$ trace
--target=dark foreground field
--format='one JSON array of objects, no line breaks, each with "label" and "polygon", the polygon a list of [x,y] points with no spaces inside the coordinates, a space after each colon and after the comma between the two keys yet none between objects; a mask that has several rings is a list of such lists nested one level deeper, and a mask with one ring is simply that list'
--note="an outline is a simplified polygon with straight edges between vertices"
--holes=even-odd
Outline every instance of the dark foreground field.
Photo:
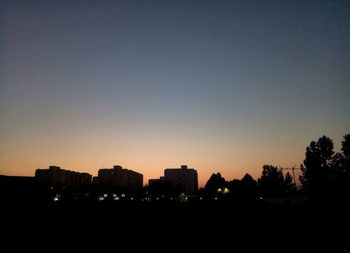
[{"label": "dark foreground field", "polygon": [[47,244],[54,248],[72,244],[79,247],[89,247],[89,245],[97,245],[101,247],[112,245],[116,248],[124,246],[131,250],[141,247],[152,249],[162,249],[166,244],[167,250],[185,247],[196,247],[201,250],[207,247],[220,247],[234,249],[241,246],[246,250],[258,248],[273,248],[283,244],[286,250],[307,247],[311,249],[315,248],[330,247],[334,250],[338,248],[348,247],[349,233],[349,209],[346,205],[334,204],[330,205],[320,204],[277,204],[255,203],[246,204],[238,203],[167,203],[163,204],[145,203],[132,204],[128,203],[119,204],[99,203],[89,204],[85,203],[65,204],[10,203],[6,203],[2,208],[2,228],[4,242],[11,242],[12,247],[23,246],[22,242],[33,243],[40,248]]}]

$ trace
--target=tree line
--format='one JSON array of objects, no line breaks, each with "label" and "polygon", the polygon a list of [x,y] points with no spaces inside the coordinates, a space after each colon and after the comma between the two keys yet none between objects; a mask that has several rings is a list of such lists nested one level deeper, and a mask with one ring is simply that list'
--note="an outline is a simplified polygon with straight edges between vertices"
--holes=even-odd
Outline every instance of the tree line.
[{"label": "tree line", "polygon": [[284,176],[281,169],[276,166],[270,165],[263,165],[261,176],[255,181],[251,175],[247,174],[240,180],[236,179],[230,181],[226,181],[219,172],[211,175],[204,188],[200,190],[203,194],[225,196],[236,199],[253,200],[258,198],[275,197],[283,197],[302,194],[307,196],[314,200],[320,200],[324,201],[335,200],[345,200],[349,197],[350,189],[350,134],[343,136],[341,152],[335,152],[333,141],[329,137],[325,136],[320,137],[317,141],[313,141],[306,148],[305,158],[303,162],[300,166],[301,174],[299,178],[302,187],[297,187],[288,171]]}]

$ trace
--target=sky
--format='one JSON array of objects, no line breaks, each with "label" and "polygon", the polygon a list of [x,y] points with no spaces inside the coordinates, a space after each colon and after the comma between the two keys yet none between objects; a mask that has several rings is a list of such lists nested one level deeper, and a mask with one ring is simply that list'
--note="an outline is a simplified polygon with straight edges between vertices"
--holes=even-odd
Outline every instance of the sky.
[{"label": "sky", "polygon": [[350,131],[350,1],[218,1],[212,0],[164,1],[4,1],[0,4],[0,174],[33,176],[36,168],[47,168],[52,165],[96,175],[99,168],[110,168],[117,164],[144,174],[144,184],[151,178],[158,178],[163,175],[165,168],[173,168],[185,164],[198,170],[200,186],[204,185],[212,173],[220,172],[228,180],[239,179],[249,172],[256,180],[261,174],[263,163],[286,167],[299,166],[304,159],[306,145],[324,135],[332,138],[338,151],[343,135]]}]

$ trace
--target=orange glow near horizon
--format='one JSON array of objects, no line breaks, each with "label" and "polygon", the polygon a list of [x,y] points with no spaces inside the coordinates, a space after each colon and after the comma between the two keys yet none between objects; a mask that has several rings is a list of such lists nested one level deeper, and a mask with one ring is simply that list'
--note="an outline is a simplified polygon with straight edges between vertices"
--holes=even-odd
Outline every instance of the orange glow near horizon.
[{"label": "orange glow near horizon", "polygon": [[[82,172],[87,172],[96,177],[99,168],[111,168],[115,165],[120,165],[144,174],[144,184],[147,184],[149,178],[158,178],[163,175],[166,168],[177,168],[181,165],[186,165],[197,170],[199,178],[199,186],[203,187],[212,173],[220,172],[226,180],[241,179],[247,172],[256,179],[261,175],[262,165],[267,164],[286,167],[299,166],[303,161],[306,147],[310,142],[321,136],[321,131],[315,134],[284,135],[273,129],[253,132],[247,126],[238,136],[226,130],[213,132],[203,127],[197,130],[176,125],[165,128],[142,127],[138,126],[122,131],[113,128],[113,122],[109,124],[98,126],[93,123],[85,123],[86,128],[80,128],[77,123],[63,129],[32,127],[27,126],[18,131],[15,127],[6,129],[8,134],[0,137],[5,145],[0,146],[0,175],[33,176],[37,168],[47,168],[51,165],[56,165],[62,168]],[[337,131],[327,135],[338,137],[333,139],[338,151],[343,133]],[[273,138],[273,134],[279,134],[280,138]]]},{"label": "orange glow near horizon", "polygon": [[[301,146],[298,154],[292,155],[287,151],[277,150],[277,149],[269,151],[261,149],[257,146],[247,144],[245,148],[240,150],[227,144],[225,148],[214,145],[206,147],[205,143],[193,142],[191,146],[189,140],[185,146],[181,140],[177,141],[173,140],[171,145],[165,147],[166,142],[162,143],[154,139],[152,144],[147,139],[138,143],[122,142],[123,149],[111,144],[104,145],[101,139],[94,142],[82,139],[78,142],[67,145],[63,142],[56,140],[54,147],[51,142],[45,139],[40,141],[41,145],[38,145],[32,148],[19,140],[12,142],[18,145],[9,145],[5,156],[1,156],[0,167],[0,174],[9,175],[18,175],[33,176],[37,168],[47,168],[51,165],[56,165],[62,168],[82,172],[87,172],[96,177],[99,168],[110,168],[114,165],[121,165],[126,168],[134,170],[144,175],[144,184],[148,184],[148,179],[153,178],[158,178],[164,174],[164,169],[169,168],[177,168],[181,165],[186,165],[197,170],[199,178],[199,186],[203,187],[211,174],[219,172],[228,180],[236,179],[241,179],[245,173],[250,173],[256,180],[260,175],[262,166],[266,163],[284,166],[289,166],[298,165],[302,160],[304,151]],[[181,160],[177,159],[181,156]]]}]

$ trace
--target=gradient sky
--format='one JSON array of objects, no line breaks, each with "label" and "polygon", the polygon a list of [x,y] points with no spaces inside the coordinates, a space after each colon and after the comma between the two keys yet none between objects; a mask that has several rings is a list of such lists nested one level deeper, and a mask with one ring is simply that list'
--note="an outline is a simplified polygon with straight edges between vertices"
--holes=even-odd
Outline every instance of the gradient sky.
[{"label": "gradient sky", "polygon": [[350,132],[350,1],[157,1],[0,1],[0,175],[33,175],[36,168],[46,168],[50,165],[58,165],[64,168],[96,174],[99,168],[119,164],[144,174],[144,184],[151,178],[158,178],[166,167],[177,167],[184,163],[198,170],[201,186],[215,172],[221,172],[226,179],[241,178],[247,171],[255,178],[259,177],[264,163],[285,166],[299,165],[303,160],[307,144],[324,134],[332,138],[338,150],[343,135]]}]

